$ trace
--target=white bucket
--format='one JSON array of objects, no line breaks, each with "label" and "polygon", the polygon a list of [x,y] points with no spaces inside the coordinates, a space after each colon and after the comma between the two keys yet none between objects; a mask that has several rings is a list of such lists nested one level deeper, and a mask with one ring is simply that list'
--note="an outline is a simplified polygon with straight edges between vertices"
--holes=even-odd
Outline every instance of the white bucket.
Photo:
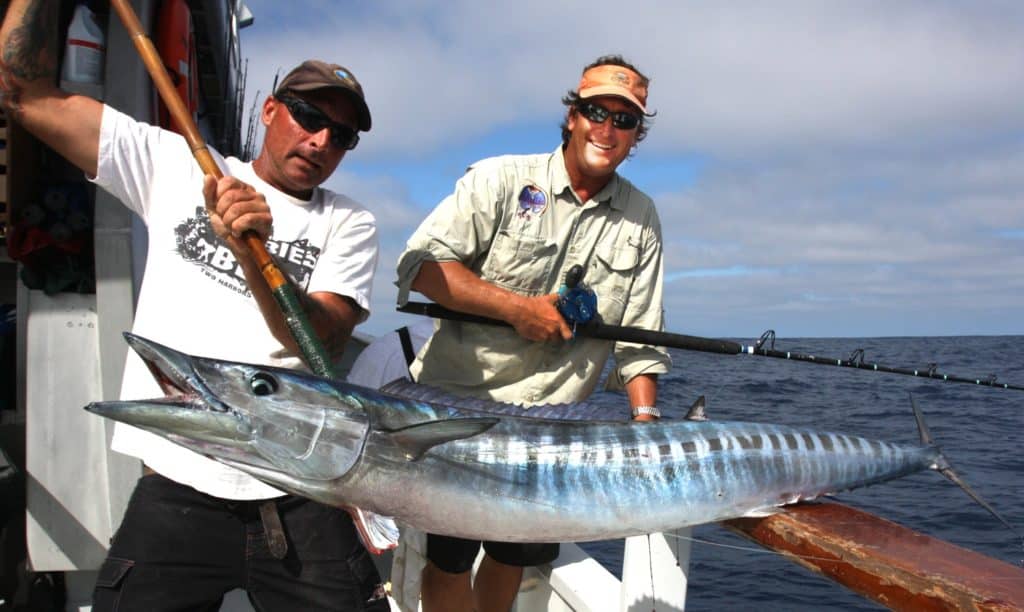
[{"label": "white bucket", "polygon": [[105,51],[105,39],[104,34],[93,12],[83,3],[76,6],[68,30],[62,72],[62,79],[69,82],[82,83],[102,83]]}]

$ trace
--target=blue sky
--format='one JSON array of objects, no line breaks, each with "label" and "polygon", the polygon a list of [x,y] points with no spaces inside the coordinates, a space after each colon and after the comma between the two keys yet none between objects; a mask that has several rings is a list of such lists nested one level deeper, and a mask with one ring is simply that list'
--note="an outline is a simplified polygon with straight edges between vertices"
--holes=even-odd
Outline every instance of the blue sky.
[{"label": "blue sky", "polygon": [[242,32],[243,53],[248,59],[248,101],[265,96],[275,75],[312,56],[350,67],[364,85],[375,123],[326,186],[353,196],[377,214],[383,246],[371,317],[361,330],[377,335],[408,320],[394,312],[394,265],[407,237],[471,162],[494,154],[548,152],[558,145],[562,95],[576,84],[581,67],[603,53],[621,53],[652,78],[649,106],[658,112],[649,136],[620,171],[656,199],[665,232],[666,308],[669,330],[687,334],[755,339],[769,327],[781,337],[1006,334],[1024,334],[1024,4],[1014,1],[699,2],[552,2],[536,0],[511,2],[384,0],[365,2],[245,0],[256,20]]}]

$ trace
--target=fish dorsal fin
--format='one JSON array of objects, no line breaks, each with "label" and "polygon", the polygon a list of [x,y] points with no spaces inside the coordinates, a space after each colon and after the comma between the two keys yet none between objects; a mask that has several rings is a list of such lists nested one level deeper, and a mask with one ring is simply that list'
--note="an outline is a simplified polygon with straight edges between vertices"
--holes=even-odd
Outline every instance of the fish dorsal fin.
[{"label": "fish dorsal fin", "polygon": [[403,449],[408,459],[414,461],[418,460],[429,450],[433,447],[447,442],[471,437],[483,433],[498,423],[500,419],[493,417],[481,418],[460,418],[432,421],[413,425],[396,430],[387,433],[388,437],[397,445]]},{"label": "fish dorsal fin", "polygon": [[381,393],[404,399],[413,400],[450,407],[462,412],[471,412],[483,415],[505,415],[526,418],[601,421],[623,421],[629,415],[624,406],[600,406],[586,402],[536,405],[526,407],[516,404],[506,403],[485,399],[460,397],[428,385],[414,383],[402,377],[379,388]]},{"label": "fish dorsal fin", "polygon": [[700,395],[691,406],[685,417],[686,420],[695,421],[707,421],[708,419],[705,413],[705,406],[706,404],[705,395]]}]

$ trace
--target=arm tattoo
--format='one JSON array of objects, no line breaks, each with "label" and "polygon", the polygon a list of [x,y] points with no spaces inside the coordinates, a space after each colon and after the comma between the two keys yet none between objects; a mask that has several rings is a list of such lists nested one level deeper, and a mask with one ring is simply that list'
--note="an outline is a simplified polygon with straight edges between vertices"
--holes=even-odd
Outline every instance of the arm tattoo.
[{"label": "arm tattoo", "polygon": [[56,0],[38,0],[31,3],[26,7],[20,24],[11,28],[4,42],[0,64],[0,103],[17,115],[20,110],[20,95],[22,91],[23,83],[45,78],[53,81],[56,73],[56,39],[55,35],[58,12]]}]

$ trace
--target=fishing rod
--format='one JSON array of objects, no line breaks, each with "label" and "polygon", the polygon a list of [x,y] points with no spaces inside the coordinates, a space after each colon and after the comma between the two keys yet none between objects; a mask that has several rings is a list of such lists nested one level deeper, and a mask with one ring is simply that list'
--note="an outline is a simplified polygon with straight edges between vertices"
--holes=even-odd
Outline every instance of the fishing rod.
[{"label": "fishing rod", "polygon": [[[604,324],[594,320],[586,322],[574,322],[574,335],[591,338],[667,347],[702,352],[732,355],[740,354],[776,358],[809,363],[912,376],[929,379],[1024,391],[1024,386],[999,382],[994,374],[984,378],[967,377],[937,372],[937,364],[931,363],[925,368],[910,368],[894,367],[866,361],[863,349],[857,349],[846,359],[818,356],[774,349],[775,333],[772,329],[764,333],[755,345],[747,346],[733,341],[708,338],[622,326]],[[400,312],[450,320],[498,326],[511,327],[507,322],[487,317],[454,311],[435,303],[411,302],[396,309]]]},{"label": "fishing rod", "polygon": [[[295,291],[266,249],[256,232],[248,231],[239,239],[229,235],[224,239],[235,252],[249,250],[255,260],[275,299],[291,335],[302,354],[303,359],[315,374],[326,377],[333,377],[334,373],[327,351],[312,327],[300,304]],[[210,153],[190,113],[186,108],[152,42],[146,34],[135,12],[126,0],[111,0],[111,4],[119,16],[169,112],[180,128],[193,153],[194,158],[205,173],[219,179],[224,175]]]}]

